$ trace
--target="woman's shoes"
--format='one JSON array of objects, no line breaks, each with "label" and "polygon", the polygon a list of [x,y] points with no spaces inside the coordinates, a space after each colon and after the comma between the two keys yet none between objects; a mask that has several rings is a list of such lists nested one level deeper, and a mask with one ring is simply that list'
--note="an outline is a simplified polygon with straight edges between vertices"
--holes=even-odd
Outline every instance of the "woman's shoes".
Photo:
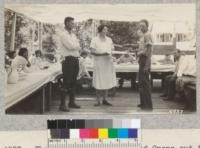
[{"label": "woman's shoes", "polygon": [[93,105],[96,107],[97,107],[101,105],[101,103],[99,102]]},{"label": "woman's shoes", "polygon": [[[113,105],[106,100],[103,100],[102,104],[107,106],[111,106]],[[101,103],[99,101],[98,103],[94,104],[95,107],[101,106]]]},{"label": "woman's shoes", "polygon": [[111,106],[113,105],[106,100],[103,100],[102,104],[104,105]]}]

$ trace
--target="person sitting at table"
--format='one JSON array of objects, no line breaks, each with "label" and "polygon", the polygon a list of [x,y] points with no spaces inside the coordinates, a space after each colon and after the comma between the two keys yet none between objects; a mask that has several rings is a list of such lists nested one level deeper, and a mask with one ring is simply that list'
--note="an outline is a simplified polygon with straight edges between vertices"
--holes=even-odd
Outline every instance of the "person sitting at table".
[{"label": "person sitting at table", "polygon": [[32,66],[33,64],[36,68],[37,69],[44,69],[48,68],[47,64],[46,66],[44,60],[43,61],[43,56],[41,50],[36,50],[35,53],[36,54],[29,59],[29,60]]},{"label": "person sitting at table", "polygon": [[[187,78],[185,79],[193,77],[194,79],[196,76],[196,58],[195,56],[191,57],[187,57],[187,55],[184,59],[184,62],[182,68],[181,66],[181,71],[179,71],[177,75],[178,75],[178,77],[176,83],[176,89],[180,90],[182,89],[182,85],[181,83],[182,79]],[[190,81],[190,79],[187,80]]]},{"label": "person sitting at table", "polygon": [[121,55],[119,59],[117,61],[118,64],[125,63],[134,63],[136,59],[134,55],[133,57],[131,54],[131,48],[129,48],[126,52],[125,54]]},{"label": "person sitting at table", "polygon": [[165,54],[164,59],[159,60],[158,62],[159,62],[164,65],[167,64],[174,64],[173,60],[171,58],[170,54]]},{"label": "person sitting at table", "polygon": [[18,81],[19,76],[18,75],[17,68],[17,64],[15,59],[16,55],[16,51],[11,51],[7,53],[5,59],[5,66],[7,77],[6,75],[7,81],[6,83],[11,84],[16,84]]},{"label": "person sitting at table", "polygon": [[25,72],[30,72],[29,69],[29,68],[31,65],[31,64],[28,59],[28,49],[26,48],[20,48],[18,54],[15,59],[17,62],[18,71],[19,70],[23,70]]},{"label": "person sitting at table", "polygon": [[5,58],[5,66],[9,66],[8,67],[10,66],[13,59],[15,59],[16,55],[16,51],[10,51],[6,53]]},{"label": "person sitting at table", "polygon": [[182,71],[182,76],[178,77],[176,81],[176,98],[180,99],[178,100],[183,100],[185,103],[185,108],[183,109],[194,109],[196,104],[195,103],[195,96],[193,94],[196,90],[196,79],[197,75],[196,66],[196,56],[191,56],[193,57],[187,57],[184,59],[185,63],[185,66],[183,70]]},{"label": "person sitting at table", "polygon": [[165,97],[167,98],[162,99],[167,101],[169,100],[173,100],[175,96],[176,92],[176,82],[178,75],[180,76],[181,74],[180,73],[182,65],[184,65],[183,62],[184,61],[183,58],[184,60],[183,56],[181,56],[179,51],[177,50],[176,54],[175,52],[176,61],[174,73],[171,75],[166,76],[164,82],[164,92],[161,96],[161,97]]},{"label": "person sitting at table", "polygon": [[176,49],[176,52],[174,54],[174,62],[177,62],[179,59],[181,55],[183,55],[185,54],[180,52],[182,51],[180,49]]},{"label": "person sitting at table", "polygon": [[[126,52],[126,54],[121,55],[119,59],[117,59],[117,63],[119,64],[124,63],[134,63],[136,60],[135,56],[132,56],[130,50],[131,52],[131,48],[129,48]],[[123,84],[125,79],[131,79],[131,87],[133,87],[136,79],[136,75],[134,75],[129,73],[125,73],[123,74],[119,74],[119,78],[120,77],[118,84],[119,82],[119,88],[123,88]]]},{"label": "person sitting at table", "polygon": [[29,61],[30,61],[31,64],[37,64],[41,62],[42,62],[42,54],[41,50],[36,50],[34,55],[30,57]]}]

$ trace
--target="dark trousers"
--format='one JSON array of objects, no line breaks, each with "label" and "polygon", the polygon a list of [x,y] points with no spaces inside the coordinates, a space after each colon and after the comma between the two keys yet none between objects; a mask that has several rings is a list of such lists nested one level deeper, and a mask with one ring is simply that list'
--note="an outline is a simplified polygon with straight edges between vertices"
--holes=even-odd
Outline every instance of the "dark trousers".
[{"label": "dark trousers", "polygon": [[[144,59],[140,59],[139,64],[139,82],[138,87],[139,85],[140,102],[143,108],[146,109],[152,109],[153,104],[152,106],[151,93],[151,87],[150,74],[150,70],[145,70],[144,65],[145,65],[144,62],[145,64],[145,57]],[[144,61],[140,61],[143,60],[144,60]]]},{"label": "dark trousers", "polygon": [[176,82],[177,76],[175,75],[170,75],[166,76],[166,77],[164,81],[164,94],[166,94],[167,95],[169,100],[172,100],[174,97],[176,93]]},{"label": "dark trousers", "polygon": [[[79,62],[78,58],[70,56],[66,56],[68,57],[65,57],[65,59],[62,64],[63,80],[63,87],[68,90],[69,96],[69,104],[74,104],[75,102],[75,95],[76,89],[77,77],[79,70]],[[62,101],[61,99],[61,103],[62,105]]]}]

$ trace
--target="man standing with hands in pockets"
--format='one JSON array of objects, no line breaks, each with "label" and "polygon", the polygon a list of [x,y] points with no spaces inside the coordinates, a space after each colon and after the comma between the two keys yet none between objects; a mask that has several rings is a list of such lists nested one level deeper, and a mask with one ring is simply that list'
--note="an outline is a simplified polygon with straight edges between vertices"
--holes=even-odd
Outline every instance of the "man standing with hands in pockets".
[{"label": "man standing with hands in pockets", "polygon": [[[79,51],[81,50],[79,42],[76,36],[73,32],[74,22],[74,18],[70,17],[67,17],[64,19],[65,31],[61,33],[60,40],[60,48],[62,55],[63,57],[64,55],[64,60],[62,63],[63,80],[63,84],[64,88],[68,91],[69,97],[69,105],[68,103],[69,108],[80,108],[80,106],[75,103],[75,93],[76,87],[77,77],[79,70],[79,62],[78,58],[80,55],[79,56]],[[60,110],[63,111],[69,111],[65,103],[65,97],[64,97],[62,98],[61,99]]]},{"label": "man standing with hands in pockets", "polygon": [[147,20],[144,19],[140,21],[139,25],[141,33],[139,36],[140,36],[138,52],[139,61],[139,85],[140,101],[140,105],[139,103],[138,107],[141,107],[141,109],[148,110],[152,110],[151,90],[150,71],[151,73],[151,55],[153,43],[151,35],[148,29],[149,24]]},{"label": "man standing with hands in pockets", "polygon": [[144,19],[139,22],[139,28],[138,33],[139,39],[139,43],[135,44],[125,44],[122,46],[127,47],[132,47],[137,48],[137,52],[139,67],[139,75],[138,73],[139,79],[139,86],[140,104],[137,106],[140,107],[141,109],[148,110],[152,110],[153,106],[152,104],[151,93],[151,83],[150,79],[151,65],[151,55],[153,46],[153,42],[152,37],[149,31],[148,32],[149,22],[146,20]]}]

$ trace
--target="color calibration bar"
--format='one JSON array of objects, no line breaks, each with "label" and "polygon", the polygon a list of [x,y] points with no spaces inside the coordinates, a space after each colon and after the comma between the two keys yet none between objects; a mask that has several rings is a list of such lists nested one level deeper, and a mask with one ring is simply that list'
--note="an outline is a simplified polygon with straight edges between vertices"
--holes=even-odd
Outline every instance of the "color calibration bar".
[{"label": "color calibration bar", "polygon": [[84,148],[113,148],[135,148],[139,148],[141,144],[141,133],[140,135],[141,124],[139,119],[131,119],[133,120],[128,119],[118,120],[107,119],[87,120],[65,120],[61,119],[63,120],[48,120],[48,132],[49,138],[48,143],[50,148],[79,148],[77,147]]},{"label": "color calibration bar", "polygon": [[109,139],[107,138],[112,139],[117,138],[121,139],[134,138],[138,138],[138,129],[128,128],[94,128],[90,129],[51,129],[50,131],[50,135],[51,139]]},{"label": "color calibration bar", "polygon": [[80,129],[103,128],[130,128],[139,129],[141,128],[141,124],[139,119],[127,119],[117,120],[109,119],[85,120],[77,119],[79,120],[66,120],[62,119],[60,120],[49,120],[47,121],[47,125],[48,129]]}]

